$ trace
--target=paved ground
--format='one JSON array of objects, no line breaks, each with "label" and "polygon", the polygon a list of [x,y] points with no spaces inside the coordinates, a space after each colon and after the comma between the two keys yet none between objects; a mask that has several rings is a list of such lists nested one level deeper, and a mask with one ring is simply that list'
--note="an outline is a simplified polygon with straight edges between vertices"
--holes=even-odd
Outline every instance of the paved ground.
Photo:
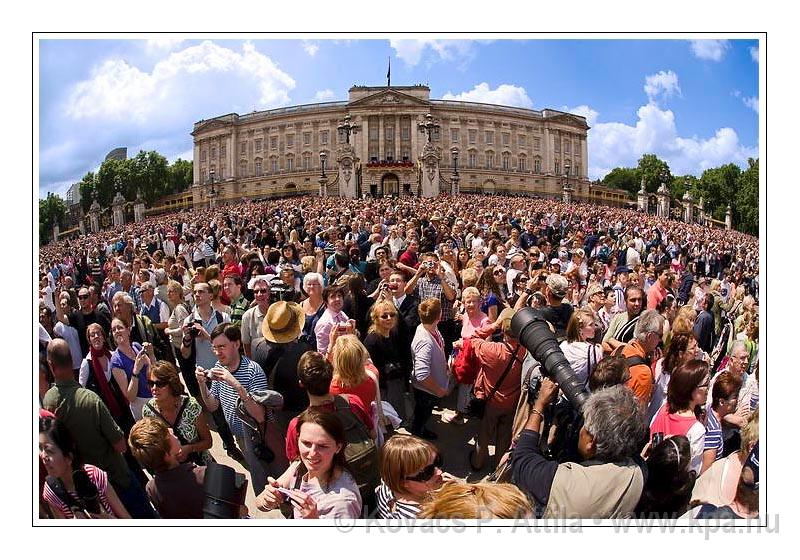
[{"label": "paved ground", "polygon": [[[444,460],[444,469],[452,475],[475,482],[490,472],[490,465],[480,472],[473,472],[468,462],[468,452],[474,441],[474,435],[477,431],[478,421],[471,418],[468,423],[461,425],[448,424],[441,421],[441,414],[446,413],[452,413],[455,407],[455,392],[444,399],[442,407],[434,410],[434,415],[427,425],[440,436],[434,443],[440,451]],[[223,448],[221,440],[216,432],[212,431],[213,444],[211,453],[218,462],[229,466],[249,477],[248,473],[239,463],[228,457]],[[246,502],[252,518],[261,518],[282,519],[281,515],[277,510],[270,512],[261,512],[255,506],[255,494],[249,485]],[[490,453],[494,453],[494,447],[490,445]],[[404,429],[400,429],[399,433],[407,433]]]}]

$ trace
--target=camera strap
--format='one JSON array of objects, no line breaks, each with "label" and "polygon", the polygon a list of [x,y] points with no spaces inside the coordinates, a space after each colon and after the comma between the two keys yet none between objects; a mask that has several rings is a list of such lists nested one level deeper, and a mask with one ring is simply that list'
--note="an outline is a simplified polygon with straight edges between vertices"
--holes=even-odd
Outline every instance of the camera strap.
[{"label": "camera strap", "polygon": [[[499,388],[500,387],[512,368],[514,363],[517,359],[517,354],[521,345],[519,345],[516,349],[512,351],[511,357],[503,373],[498,380],[485,400],[486,404],[492,399]],[[512,349],[508,344],[504,343],[505,346],[510,350]]]}]

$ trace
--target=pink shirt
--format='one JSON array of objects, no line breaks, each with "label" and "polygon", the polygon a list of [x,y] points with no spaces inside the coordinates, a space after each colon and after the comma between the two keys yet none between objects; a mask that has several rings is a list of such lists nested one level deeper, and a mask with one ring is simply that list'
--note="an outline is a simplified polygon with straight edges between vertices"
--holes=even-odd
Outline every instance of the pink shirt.
[{"label": "pink shirt", "polygon": [[477,330],[484,327],[490,323],[488,316],[479,310],[473,319],[469,318],[465,312],[462,321],[461,338],[471,338]]}]

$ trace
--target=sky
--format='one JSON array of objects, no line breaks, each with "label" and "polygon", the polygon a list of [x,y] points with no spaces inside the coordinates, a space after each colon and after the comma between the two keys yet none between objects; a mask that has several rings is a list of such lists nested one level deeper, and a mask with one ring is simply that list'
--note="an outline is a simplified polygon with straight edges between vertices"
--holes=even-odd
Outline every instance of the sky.
[{"label": "sky", "polygon": [[193,158],[191,130],[196,121],[233,112],[240,113],[325,101],[344,101],[352,85],[385,85],[389,59],[393,85],[428,84],[432,99],[456,99],[536,109],[550,108],[584,115],[589,122],[589,177],[600,180],[614,167],[634,167],[642,153],[654,153],[669,163],[672,173],[700,175],[706,169],[732,162],[746,169],[748,157],[759,157],[759,39],[551,39],[417,38],[413,35],[345,40],[312,38],[266,39],[257,36],[229,38],[152,34],[134,38],[41,38],[33,43],[38,52],[39,196],[52,192],[62,195],[89,171],[96,171],[110,149],[126,145],[130,157],[142,150],[156,150],[170,161]]}]

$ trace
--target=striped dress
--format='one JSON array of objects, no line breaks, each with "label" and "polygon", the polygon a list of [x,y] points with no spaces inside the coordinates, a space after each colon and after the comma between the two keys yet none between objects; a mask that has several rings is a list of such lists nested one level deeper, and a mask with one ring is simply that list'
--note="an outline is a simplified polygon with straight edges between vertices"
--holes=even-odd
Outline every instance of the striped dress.
[{"label": "striped dress", "polygon": [[[107,498],[108,479],[105,471],[93,465],[83,465],[83,468],[98,491],[99,501],[103,512],[113,518],[114,516],[112,510]],[[50,507],[60,512],[64,518],[71,519],[75,517],[73,513],[65,503],[56,495],[47,482],[45,482],[43,490],[43,498]],[[73,497],[77,499],[77,494],[73,492],[69,492]]]}]

